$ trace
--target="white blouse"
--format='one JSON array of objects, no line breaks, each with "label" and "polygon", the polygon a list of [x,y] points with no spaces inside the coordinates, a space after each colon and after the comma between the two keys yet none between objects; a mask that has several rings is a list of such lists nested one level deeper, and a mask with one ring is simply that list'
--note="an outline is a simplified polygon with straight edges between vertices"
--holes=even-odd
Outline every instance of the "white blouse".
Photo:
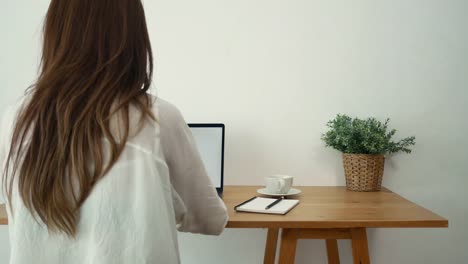
[{"label": "white blouse", "polygon": [[[154,104],[153,108],[157,121],[147,121],[141,131],[129,140],[120,158],[110,171],[94,188],[92,192],[81,208],[76,239],[71,239],[61,234],[49,234],[43,223],[37,223],[22,203],[17,191],[12,192],[13,215],[8,205],[10,242],[11,248],[10,264],[125,264],[180,263],[177,236],[177,231],[216,235],[220,235],[227,223],[227,210],[207,175],[190,131],[180,112],[172,105],[158,98]],[[5,113],[0,132],[0,163],[4,164],[10,143],[11,132],[18,107],[14,107]],[[132,122],[138,119],[132,109],[131,118]]]}]

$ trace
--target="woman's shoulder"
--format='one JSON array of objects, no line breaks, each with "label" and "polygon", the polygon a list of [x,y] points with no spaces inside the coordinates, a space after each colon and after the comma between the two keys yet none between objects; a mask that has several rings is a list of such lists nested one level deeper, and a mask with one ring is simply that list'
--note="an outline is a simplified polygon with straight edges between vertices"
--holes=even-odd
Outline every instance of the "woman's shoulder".
[{"label": "woman's shoulder", "polygon": [[11,127],[12,124],[21,110],[24,106],[29,100],[31,96],[27,94],[23,96],[18,98],[14,101],[9,104],[5,105],[1,111],[0,112],[0,117],[2,125],[2,130],[6,130],[6,129]]},{"label": "woman's shoulder", "polygon": [[181,124],[185,124],[185,121],[180,110],[173,104],[168,101],[161,98],[152,96],[153,102],[153,109],[160,124],[159,125],[172,127]]},{"label": "woman's shoulder", "polygon": [[180,111],[175,105],[168,101],[162,98],[152,96],[153,102],[154,102],[153,107],[157,112],[158,114],[168,116],[176,117],[181,116],[181,112]]},{"label": "woman's shoulder", "polygon": [[[15,122],[21,109],[29,97],[25,95],[6,105],[0,110],[0,153],[7,150],[10,144],[10,140],[11,140],[14,128]],[[0,163],[1,165],[1,160],[5,157],[0,157]]]}]

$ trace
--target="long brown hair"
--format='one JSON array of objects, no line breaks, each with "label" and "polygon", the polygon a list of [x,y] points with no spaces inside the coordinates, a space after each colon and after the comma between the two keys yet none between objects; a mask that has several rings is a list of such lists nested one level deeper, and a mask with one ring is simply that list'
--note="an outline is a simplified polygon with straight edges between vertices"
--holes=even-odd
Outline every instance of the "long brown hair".
[{"label": "long brown hair", "polygon": [[[151,109],[152,102],[147,95],[151,82],[153,70],[152,53],[142,4],[140,0],[52,0],[45,19],[43,37],[43,46],[40,72],[37,82],[28,89],[27,98],[18,115],[14,127],[11,146],[4,172],[4,187],[10,206],[12,203],[13,181],[25,206],[37,220],[42,220],[50,231],[65,233],[70,236],[75,236],[79,209],[95,185],[112,167],[120,156],[129,137],[129,107],[136,107],[141,113],[141,121],[147,118],[154,118]],[[111,130],[111,117],[117,113],[122,117],[122,133],[118,138]],[[103,143],[104,138],[109,142],[110,155],[105,155]]]}]

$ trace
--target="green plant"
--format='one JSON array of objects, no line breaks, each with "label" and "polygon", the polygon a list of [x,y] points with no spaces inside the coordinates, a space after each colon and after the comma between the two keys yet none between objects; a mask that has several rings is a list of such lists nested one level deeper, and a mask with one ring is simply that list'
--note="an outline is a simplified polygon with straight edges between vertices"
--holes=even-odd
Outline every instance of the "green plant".
[{"label": "green plant", "polygon": [[327,123],[328,131],[322,135],[322,139],[325,143],[327,147],[331,147],[344,153],[359,154],[390,154],[400,152],[411,153],[410,147],[415,145],[415,136],[405,138],[397,142],[392,141],[392,137],[395,135],[396,131],[395,129],[388,131],[388,124],[391,119],[386,119],[384,123],[381,122],[374,118],[369,118],[365,120],[356,118],[353,119],[346,115],[339,115]]}]

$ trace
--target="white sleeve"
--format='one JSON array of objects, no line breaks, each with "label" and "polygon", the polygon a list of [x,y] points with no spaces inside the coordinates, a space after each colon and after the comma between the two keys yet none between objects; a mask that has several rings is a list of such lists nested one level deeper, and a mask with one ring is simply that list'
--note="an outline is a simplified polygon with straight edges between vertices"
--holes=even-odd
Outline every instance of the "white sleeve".
[{"label": "white sleeve", "polygon": [[159,112],[159,119],[161,135],[161,143],[166,161],[168,166],[173,190],[174,207],[179,231],[212,235],[219,235],[224,229],[228,220],[227,209],[223,202],[219,197],[215,188],[207,174],[194,140],[190,130],[178,109],[166,102],[158,98],[156,102]]}]

